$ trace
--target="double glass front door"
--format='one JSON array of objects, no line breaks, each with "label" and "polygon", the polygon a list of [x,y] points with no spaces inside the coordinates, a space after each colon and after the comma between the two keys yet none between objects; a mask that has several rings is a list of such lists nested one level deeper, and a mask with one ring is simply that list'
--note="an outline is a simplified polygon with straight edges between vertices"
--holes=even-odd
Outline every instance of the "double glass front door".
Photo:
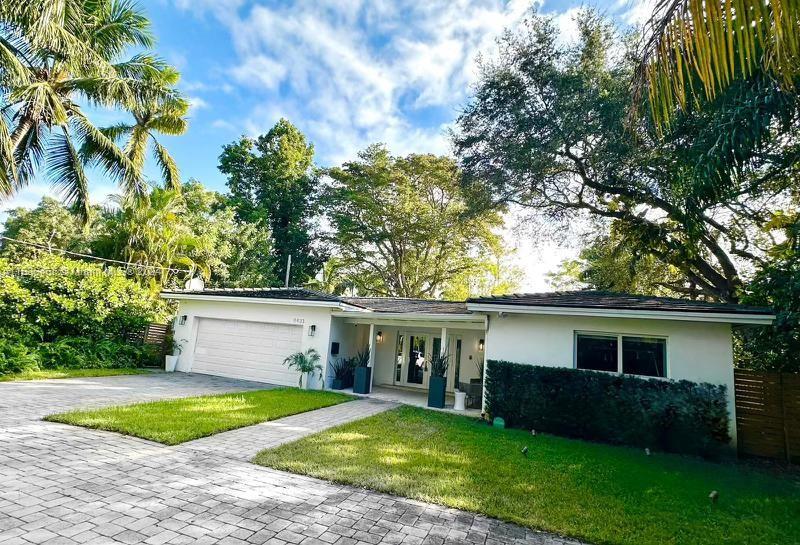
[{"label": "double glass front door", "polygon": [[[422,387],[427,387],[430,373],[430,360],[432,355],[441,351],[442,343],[441,337],[422,333],[405,332],[401,331],[398,335],[395,356],[395,370],[394,383],[398,385]],[[460,361],[460,339],[458,339],[458,348],[456,357]]]}]

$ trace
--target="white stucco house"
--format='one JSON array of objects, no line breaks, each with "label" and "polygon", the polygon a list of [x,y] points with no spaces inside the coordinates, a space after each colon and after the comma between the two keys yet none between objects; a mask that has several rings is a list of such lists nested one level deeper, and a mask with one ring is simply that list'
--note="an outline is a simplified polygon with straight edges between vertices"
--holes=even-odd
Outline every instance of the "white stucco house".
[{"label": "white stucco house", "polygon": [[[462,302],[392,298],[340,297],[300,288],[269,289],[215,289],[164,291],[161,296],[179,302],[174,338],[181,346],[178,370],[296,386],[300,377],[282,364],[287,355],[313,347],[321,354],[327,380],[331,379],[330,366],[336,358],[350,357],[369,345],[373,384],[377,387],[426,390],[429,378],[428,362],[433,352],[448,352],[452,358],[446,381],[449,392],[480,377],[484,360],[492,359],[547,366],[568,367],[667,379],[679,379],[725,385],[728,389],[731,419],[734,423],[732,327],[770,324],[774,317],[769,309],[664,298],[585,291],[511,295],[470,299]],[[311,387],[322,387],[317,380]]]}]

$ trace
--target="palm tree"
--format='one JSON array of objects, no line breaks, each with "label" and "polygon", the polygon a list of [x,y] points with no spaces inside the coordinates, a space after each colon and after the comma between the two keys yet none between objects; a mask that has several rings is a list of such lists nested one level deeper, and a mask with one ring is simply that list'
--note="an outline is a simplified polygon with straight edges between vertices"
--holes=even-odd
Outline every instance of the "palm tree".
[{"label": "palm tree", "polygon": [[303,377],[309,374],[313,374],[315,370],[320,372],[320,379],[322,379],[322,367],[319,363],[321,359],[320,355],[315,349],[311,348],[304,352],[298,352],[291,355],[284,360],[284,364],[290,369],[293,368],[300,373],[298,388],[302,387]]},{"label": "palm tree", "polygon": [[[125,155],[130,161],[138,176],[142,175],[148,146],[152,144],[152,153],[161,171],[165,188],[181,191],[181,184],[179,170],[176,163],[168,151],[156,138],[155,133],[177,136],[184,134],[187,128],[187,122],[185,118],[189,108],[188,102],[183,97],[169,97],[169,99],[138,107],[132,110],[134,120],[132,124],[122,123],[102,129],[103,134],[116,143],[123,138],[127,139],[123,149]],[[87,159],[94,160],[98,157],[99,151],[91,148],[91,143],[81,151]],[[169,69],[170,73],[161,75],[163,79],[173,85],[177,83],[178,75],[176,71]]]},{"label": "palm tree", "polygon": [[103,132],[93,125],[84,112],[81,104],[134,109],[139,105],[175,96],[176,92],[164,78],[170,72],[163,61],[149,54],[138,54],[125,61],[119,59],[130,46],[148,48],[154,45],[148,21],[134,4],[127,0],[6,0],[0,4],[0,104],[0,197],[6,197],[31,182],[40,170],[44,171],[52,184],[85,218],[89,215],[88,182],[79,149],[88,144],[97,152],[97,161],[109,176],[123,187],[124,193],[143,195],[147,189],[131,161]]},{"label": "palm tree", "polygon": [[636,90],[639,94],[646,86],[653,117],[658,125],[667,124],[675,108],[684,108],[687,101],[701,93],[708,99],[712,99],[736,79],[751,76],[759,68],[786,87],[791,88],[800,72],[800,3],[790,0],[716,0],[659,0],[645,29],[642,51],[642,59],[637,72]]},{"label": "palm tree", "polygon": [[[133,201],[123,196],[116,196],[114,200],[120,207],[111,214],[106,226],[107,234],[98,238],[94,248],[96,254],[122,260],[151,275],[153,288],[162,287],[173,282],[180,271],[185,271],[185,277],[191,277],[198,271],[206,280],[210,275],[210,269],[207,264],[192,259],[190,255],[202,242],[202,238],[195,235],[183,219],[185,204],[179,192],[173,190],[156,188],[150,194]],[[199,253],[208,255],[208,251]]]}]

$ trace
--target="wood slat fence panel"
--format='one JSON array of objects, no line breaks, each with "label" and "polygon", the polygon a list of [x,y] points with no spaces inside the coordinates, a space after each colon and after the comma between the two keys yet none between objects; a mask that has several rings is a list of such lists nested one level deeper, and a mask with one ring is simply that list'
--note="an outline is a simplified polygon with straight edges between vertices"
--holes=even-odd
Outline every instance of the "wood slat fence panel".
[{"label": "wood slat fence panel", "polygon": [[800,463],[800,374],[760,372],[736,369],[734,374],[735,382],[735,397],[738,443],[740,455],[766,457]]}]

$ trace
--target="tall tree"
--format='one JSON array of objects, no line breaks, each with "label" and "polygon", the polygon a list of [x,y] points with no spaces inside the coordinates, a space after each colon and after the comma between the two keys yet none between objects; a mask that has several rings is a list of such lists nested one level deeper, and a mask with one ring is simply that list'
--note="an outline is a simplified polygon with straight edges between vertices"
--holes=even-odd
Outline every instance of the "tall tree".
[{"label": "tall tree", "polygon": [[281,119],[267,134],[254,139],[243,137],[238,141],[225,146],[220,157],[220,171],[228,177],[228,188],[239,218],[247,222],[267,224],[272,234],[277,283],[282,283],[285,276],[288,257],[292,259],[289,285],[302,285],[315,276],[324,261],[323,251],[314,244],[315,233],[314,220],[317,213],[317,198],[318,176],[313,167],[314,148],[297,128],[285,119]]},{"label": "tall tree", "polygon": [[685,281],[678,289],[697,291],[712,299],[734,302],[741,296],[745,274],[762,263],[773,241],[760,227],[784,206],[797,187],[796,176],[800,146],[797,129],[800,112],[800,98],[763,75],[733,83],[700,110],[692,109],[677,116],[662,139],[646,119],[631,127],[625,120],[631,105],[630,83],[636,64],[633,50],[614,55],[620,44],[631,43],[617,35],[611,23],[585,10],[577,20],[582,39],[576,48],[559,44],[552,21],[536,16],[520,31],[507,33],[500,41],[499,58],[484,63],[473,101],[459,118],[455,142],[465,174],[465,185],[483,197],[473,203],[493,208],[515,203],[540,212],[548,222],[574,223],[599,217],[602,230],[610,223],[641,251],[679,270]]},{"label": "tall tree", "polygon": [[146,189],[128,157],[92,123],[83,110],[81,103],[131,109],[138,105],[174,95],[175,91],[159,75],[165,73],[166,65],[159,59],[145,52],[123,61],[122,56],[130,47],[149,48],[153,43],[148,21],[133,3],[123,0],[81,1],[77,0],[8,0],[0,4],[0,139],[0,197],[7,197],[15,190],[33,181],[37,173],[45,171],[52,185],[64,194],[68,203],[76,205],[85,219],[89,214],[88,181],[78,149],[87,144],[97,150],[99,163],[107,175],[121,184],[127,195],[143,195]]},{"label": "tall tree", "polygon": [[267,286],[275,283],[276,277],[273,271],[274,263],[271,254],[272,243],[268,228],[259,223],[253,224],[237,219],[236,210],[225,195],[206,189],[198,180],[191,180],[182,187],[182,198],[185,204],[185,212],[182,217],[187,226],[199,241],[188,253],[189,257],[196,262],[206,263],[210,270],[210,284],[220,286],[251,287]]},{"label": "tall tree", "polygon": [[373,145],[359,154],[359,159],[329,170],[328,174],[333,182],[325,198],[326,211],[334,230],[333,237],[346,280],[364,295],[432,298],[440,295],[448,285],[476,266],[475,257],[481,255],[485,248],[498,242],[492,229],[501,226],[500,214],[490,211],[474,214],[467,214],[467,200],[458,183],[459,171],[452,159],[430,155],[410,155],[406,157],[392,157],[383,145]]},{"label": "tall tree", "polygon": [[0,255],[12,261],[16,261],[49,251],[58,254],[60,250],[82,253],[88,252],[91,234],[80,222],[78,216],[55,199],[44,197],[35,209],[17,208],[9,211],[3,228],[2,235],[21,242],[0,240]]}]

